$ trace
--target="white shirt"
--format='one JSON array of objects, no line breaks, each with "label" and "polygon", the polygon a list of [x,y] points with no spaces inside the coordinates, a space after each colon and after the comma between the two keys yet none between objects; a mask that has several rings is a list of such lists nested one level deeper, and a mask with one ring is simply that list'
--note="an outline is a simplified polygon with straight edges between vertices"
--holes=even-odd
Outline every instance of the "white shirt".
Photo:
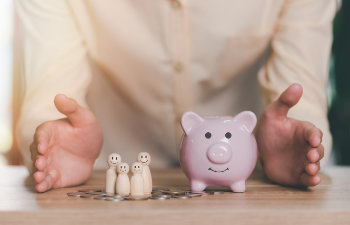
[{"label": "white shirt", "polygon": [[332,0],[222,0],[218,1],[206,0],[118,0],[66,0],[16,0],[16,9],[19,23],[15,72],[20,81],[21,111],[17,128],[17,138],[27,166],[31,165],[29,147],[36,127],[42,122],[64,117],[55,108],[53,101],[56,94],[63,93],[75,99],[81,104],[91,109],[96,115],[104,133],[104,145],[96,166],[106,168],[106,156],[112,152],[119,152],[125,162],[133,163],[139,151],[148,151],[152,157],[152,167],[164,167],[178,164],[179,145],[182,133],[179,120],[184,112],[191,110],[201,115],[234,115],[243,110],[251,110],[259,116],[263,105],[272,102],[294,81],[302,84],[304,91],[302,99],[289,113],[289,117],[312,122],[324,132],[325,158],[328,158],[331,148],[331,136],[328,128],[326,90],[331,40],[331,25],[337,3]]}]

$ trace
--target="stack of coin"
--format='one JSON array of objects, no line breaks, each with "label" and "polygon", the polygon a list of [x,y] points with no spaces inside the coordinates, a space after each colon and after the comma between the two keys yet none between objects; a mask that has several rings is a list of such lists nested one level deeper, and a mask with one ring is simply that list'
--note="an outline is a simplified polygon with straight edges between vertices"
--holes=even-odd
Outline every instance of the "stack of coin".
[{"label": "stack of coin", "polygon": [[102,191],[103,190],[95,189],[81,189],[77,191],[79,192],[73,192],[67,193],[68,196],[73,197],[88,198],[97,200],[114,201],[121,201],[125,199],[125,196],[116,195],[107,193]]},{"label": "stack of coin", "polygon": [[151,195],[135,196],[123,196],[111,194],[105,192],[99,189],[81,189],[76,192],[70,192],[66,194],[70,197],[90,198],[90,199],[110,201],[119,202],[125,200],[131,200],[135,201],[151,199],[156,200],[180,199],[189,199],[195,197],[200,197],[204,195],[213,195],[224,194],[227,190],[209,190],[201,192],[193,192],[190,190],[171,190],[165,187],[153,187]]}]

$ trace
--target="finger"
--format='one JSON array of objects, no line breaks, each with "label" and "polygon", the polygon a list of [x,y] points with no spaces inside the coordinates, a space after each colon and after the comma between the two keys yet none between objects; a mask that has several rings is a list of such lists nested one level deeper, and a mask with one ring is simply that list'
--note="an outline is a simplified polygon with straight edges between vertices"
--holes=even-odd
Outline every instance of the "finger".
[{"label": "finger", "polygon": [[321,130],[316,127],[310,123],[303,123],[305,124],[304,131],[304,137],[310,145],[310,146],[315,148],[319,146],[321,144],[323,135]]},{"label": "finger", "polygon": [[307,187],[311,186],[315,186],[318,185],[321,181],[321,179],[319,175],[315,175],[311,176],[306,173],[303,173],[300,178],[301,184],[303,186]]},{"label": "finger", "polygon": [[35,188],[38,192],[44,192],[48,190],[49,188],[49,184],[47,180],[46,179],[45,177],[44,180],[36,185]]},{"label": "finger", "polygon": [[321,168],[320,167],[320,162],[319,160],[316,164],[317,168],[317,172],[319,172]]},{"label": "finger", "polygon": [[280,97],[276,100],[267,108],[269,112],[267,113],[273,116],[282,117],[286,117],[289,110],[292,107],[299,101],[302,95],[303,89],[302,91],[302,86],[299,84],[295,83],[291,85],[279,96]]},{"label": "finger", "polygon": [[51,170],[51,172],[47,174],[43,181],[37,184],[36,187],[35,187],[38,192],[44,192],[51,189],[54,183],[56,177],[55,172],[52,172]]},{"label": "finger", "polygon": [[320,163],[318,162],[316,163],[308,163],[306,167],[305,168],[306,173],[311,176],[313,176],[317,174],[320,169]]},{"label": "finger", "polygon": [[317,149],[317,150],[319,154],[319,159],[321,160],[324,156],[324,146],[321,144]]},{"label": "finger", "polygon": [[55,98],[54,102],[58,111],[59,111],[68,117],[69,121],[71,122],[73,126],[78,127],[84,126],[86,124],[96,120],[92,112],[82,107],[73,99],[66,96],[62,94],[58,94]]},{"label": "finger", "polygon": [[306,155],[307,160],[311,163],[315,163],[319,161],[320,160],[320,156],[319,152],[317,148],[313,148],[309,150]]},{"label": "finger", "polygon": [[38,171],[33,174],[34,179],[37,183],[41,183],[44,179],[45,177],[45,173],[41,171]]},{"label": "finger", "polygon": [[45,156],[40,155],[38,156],[37,157],[37,158],[35,162],[35,166],[39,171],[43,171],[46,167],[46,160]]},{"label": "finger", "polygon": [[46,153],[49,146],[49,142],[52,134],[52,127],[48,124],[50,123],[44,123],[37,128],[34,135],[34,143],[36,143],[36,149],[40,154],[44,154]]}]

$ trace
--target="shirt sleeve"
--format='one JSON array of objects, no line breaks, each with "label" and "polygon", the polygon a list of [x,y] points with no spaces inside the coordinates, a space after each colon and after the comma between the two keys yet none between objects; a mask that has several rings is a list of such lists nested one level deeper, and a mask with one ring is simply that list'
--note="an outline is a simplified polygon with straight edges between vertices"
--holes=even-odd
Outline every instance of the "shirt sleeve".
[{"label": "shirt sleeve", "polygon": [[16,129],[17,140],[26,165],[31,170],[32,168],[29,147],[33,139],[33,135],[37,126],[46,121],[62,118],[65,117],[57,111],[53,102],[56,94],[61,93],[73,98],[80,104],[86,107],[86,94],[91,78],[91,71],[88,58],[87,51],[84,41],[67,2],[62,0],[52,0],[48,1],[38,0],[15,0],[15,10],[18,21],[18,29],[19,35],[15,38],[18,51],[14,64],[20,78],[20,94],[22,101],[20,114]]},{"label": "shirt sleeve", "polygon": [[262,92],[262,96],[266,105],[277,99],[282,92],[291,84],[295,82],[300,83],[303,87],[303,95],[299,103],[291,109],[288,116],[297,119],[311,122],[323,131],[323,144],[325,148],[325,155],[323,160],[321,160],[321,165],[326,163],[329,158],[332,146],[332,138],[330,133],[327,115],[327,102],[326,89],[328,78],[329,59],[332,40],[332,22],[336,9],[336,1],[332,0],[287,0],[280,14],[271,43],[271,51],[266,63],[259,72],[258,77]]}]

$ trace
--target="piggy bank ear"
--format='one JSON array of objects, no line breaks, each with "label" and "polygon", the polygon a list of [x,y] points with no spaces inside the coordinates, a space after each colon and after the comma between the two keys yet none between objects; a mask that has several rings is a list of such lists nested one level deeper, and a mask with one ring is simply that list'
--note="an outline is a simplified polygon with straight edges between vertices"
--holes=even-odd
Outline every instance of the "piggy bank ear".
[{"label": "piggy bank ear", "polygon": [[194,126],[196,124],[205,121],[200,116],[193,112],[188,112],[184,113],[181,119],[181,124],[183,129],[186,134],[187,136],[191,130]]},{"label": "piggy bank ear", "polygon": [[245,111],[238,114],[238,115],[234,117],[234,121],[239,124],[239,127],[250,133],[252,133],[255,127],[257,122],[257,118],[255,114],[253,112],[247,111]]}]

